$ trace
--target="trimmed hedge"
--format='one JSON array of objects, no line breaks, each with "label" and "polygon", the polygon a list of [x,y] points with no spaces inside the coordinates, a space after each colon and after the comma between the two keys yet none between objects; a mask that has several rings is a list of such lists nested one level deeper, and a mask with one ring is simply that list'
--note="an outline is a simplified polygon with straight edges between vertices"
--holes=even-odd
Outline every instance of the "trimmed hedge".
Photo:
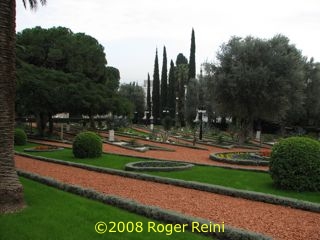
[{"label": "trimmed hedge", "polygon": [[194,166],[193,164],[186,163],[182,162],[164,161],[142,161],[140,162],[131,162],[126,164],[125,166],[125,170],[134,171],[175,171],[188,169]]},{"label": "trimmed hedge", "polygon": [[[162,209],[158,207],[150,206],[141,204],[134,201],[119,197],[111,195],[105,195],[90,189],[83,188],[79,186],[66,184],[55,180],[51,178],[43,177],[39,175],[19,170],[18,171],[19,175],[59,189],[68,192],[84,197],[91,199],[123,209],[152,219],[162,221],[166,223],[184,224],[188,224],[187,230],[191,230],[192,222],[198,222],[201,224],[215,224],[214,222],[206,220],[201,218],[197,218]],[[238,229],[230,226],[224,225],[224,232],[210,232],[206,233],[202,232],[198,233],[201,234],[216,237],[217,239],[224,240],[271,240],[272,238],[267,236],[242,229]]]},{"label": "trimmed hedge", "polygon": [[96,133],[87,131],[89,132],[83,132],[78,134],[75,138],[73,144],[73,153],[76,158],[91,158],[100,157],[102,153],[102,141],[101,139]]},{"label": "trimmed hedge", "polygon": [[26,145],[27,141],[27,136],[24,130],[17,128],[16,130],[15,128],[14,135],[14,145],[16,145],[21,146]]},{"label": "trimmed hedge", "polygon": [[151,175],[140,173],[129,172],[115,169],[93,166],[85,164],[70,162],[38,156],[28,155],[30,154],[20,153],[16,152],[15,154],[28,157],[39,160],[44,161],[51,162],[68,166],[71,166],[93,171],[137,179],[167,184],[209,192],[225,195],[233,197],[237,197],[246,199],[250,200],[263,202],[277,205],[286,206],[307,211],[315,212],[320,213],[320,204],[284,197],[268,194],[250,191],[240,190],[232,188],[216,185],[176,179]]},{"label": "trimmed hedge", "polygon": [[270,173],[275,185],[279,188],[298,191],[320,191],[320,144],[318,141],[304,137],[290,137],[282,140],[273,147],[270,162]]}]

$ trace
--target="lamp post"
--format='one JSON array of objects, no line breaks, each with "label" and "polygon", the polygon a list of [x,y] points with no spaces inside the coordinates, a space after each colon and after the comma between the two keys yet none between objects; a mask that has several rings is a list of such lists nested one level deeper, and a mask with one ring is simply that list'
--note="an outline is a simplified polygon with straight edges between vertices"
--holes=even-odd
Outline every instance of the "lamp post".
[{"label": "lamp post", "polygon": [[153,122],[154,119],[153,114],[153,104],[151,101],[151,107],[150,112],[151,110],[150,123],[150,128],[153,132],[154,129],[154,125]]},{"label": "lamp post", "polygon": [[175,110],[176,114],[175,115],[175,126],[178,127],[179,118],[178,105],[179,97],[176,97],[176,101]]},{"label": "lamp post", "polygon": [[203,128],[202,124],[203,122],[203,114],[207,113],[206,112],[206,110],[200,109],[198,109],[199,118],[200,122],[200,127],[199,136],[199,140],[202,140]]}]

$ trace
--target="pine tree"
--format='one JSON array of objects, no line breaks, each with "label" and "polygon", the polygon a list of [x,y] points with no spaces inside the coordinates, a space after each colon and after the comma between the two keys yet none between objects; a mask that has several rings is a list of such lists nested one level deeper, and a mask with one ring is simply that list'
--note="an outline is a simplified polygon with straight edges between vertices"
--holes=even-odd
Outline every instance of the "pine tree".
[{"label": "pine tree", "polygon": [[176,108],[175,104],[176,104],[176,90],[175,84],[176,86],[175,75],[175,68],[174,63],[171,59],[170,65],[169,76],[169,85],[167,91],[168,95],[167,100],[168,101],[167,103],[171,118],[174,119],[175,117],[176,111],[175,113]]},{"label": "pine tree", "polygon": [[158,124],[160,119],[160,84],[159,73],[158,54],[156,49],[155,63],[154,64],[153,82],[152,101],[152,111],[154,119],[156,124]]},{"label": "pine tree", "polygon": [[147,119],[149,119],[151,111],[151,99],[150,84],[150,76],[148,72],[147,85],[147,110],[149,113],[147,115]]},{"label": "pine tree", "polygon": [[196,76],[196,70],[195,53],[196,49],[195,42],[195,38],[194,29],[192,29],[191,44],[190,50],[189,67],[189,72],[188,79],[195,78]]},{"label": "pine tree", "polygon": [[[167,110],[168,106],[167,105],[167,61],[166,48],[164,45],[163,52],[163,62],[162,66],[161,83],[161,96],[160,100],[161,106],[160,113],[162,113],[162,110]],[[163,115],[162,117],[164,117]]]}]

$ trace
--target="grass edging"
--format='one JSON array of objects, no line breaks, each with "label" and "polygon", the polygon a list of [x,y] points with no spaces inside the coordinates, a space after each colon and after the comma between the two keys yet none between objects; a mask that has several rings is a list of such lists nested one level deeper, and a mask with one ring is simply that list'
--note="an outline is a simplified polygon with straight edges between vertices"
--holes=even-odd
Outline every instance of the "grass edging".
[{"label": "grass edging", "polygon": [[[167,223],[182,224],[188,224],[187,230],[191,230],[192,222],[198,222],[201,224],[214,224],[213,222],[201,218],[197,218],[162,209],[158,207],[141,204],[132,200],[127,199],[116,196],[102,194],[98,192],[91,189],[81,187],[76,185],[72,185],[57,181],[51,178],[43,177],[39,175],[24,171],[18,169],[18,174],[23,177],[25,177],[49,186],[90,199],[94,200],[120,208],[152,219],[162,221]],[[222,240],[244,240],[242,239],[251,240],[267,240],[271,239],[270,237],[257,233],[240,229],[225,225],[224,228],[224,232],[217,232],[205,233],[201,232],[200,234],[212,236]]]},{"label": "grass edging", "polygon": [[208,192],[229,196],[234,197],[242,198],[250,200],[268,203],[278,205],[290,207],[307,211],[320,213],[320,204],[300,200],[296,199],[272,195],[270,194],[242,190],[210,184],[201,183],[193,181],[188,181],[157,176],[140,173],[128,172],[126,171],[108,168],[104,168],[80,163],[69,162],[65,161],[38,156],[22,153],[16,152],[15,154],[22,156],[29,157],[38,160],[56,163],[59,164],[76,167],[88,170],[93,171],[137,179],[172,185],[187,188]]}]

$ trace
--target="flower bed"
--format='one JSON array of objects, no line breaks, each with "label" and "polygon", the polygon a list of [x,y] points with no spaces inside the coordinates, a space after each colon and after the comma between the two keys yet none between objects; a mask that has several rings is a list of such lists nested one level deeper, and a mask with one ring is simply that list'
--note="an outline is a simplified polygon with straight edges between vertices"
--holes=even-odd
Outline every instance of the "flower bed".
[{"label": "flower bed", "polygon": [[192,164],[180,162],[164,161],[144,161],[142,162],[135,162],[126,164],[125,169],[125,170],[134,171],[174,171],[187,169],[193,167],[194,165]]},{"label": "flower bed", "polygon": [[260,152],[224,152],[220,153],[210,154],[210,159],[221,162],[233,164],[246,165],[253,165],[268,166],[269,164],[269,158],[271,151],[260,150]]}]

